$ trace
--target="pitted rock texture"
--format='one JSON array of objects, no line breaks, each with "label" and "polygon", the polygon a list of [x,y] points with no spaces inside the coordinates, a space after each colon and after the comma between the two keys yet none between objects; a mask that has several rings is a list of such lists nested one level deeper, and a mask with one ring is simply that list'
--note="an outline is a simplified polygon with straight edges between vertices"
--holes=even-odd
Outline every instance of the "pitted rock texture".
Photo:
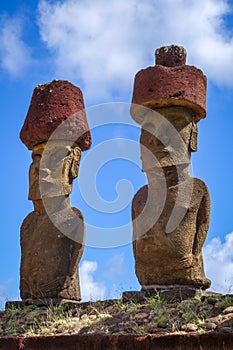
[{"label": "pitted rock texture", "polygon": [[[199,179],[186,179],[182,184],[169,183],[167,187],[167,196],[162,213],[158,219],[151,228],[142,234],[145,224],[147,216],[153,217],[153,213],[157,211],[161,201],[159,192],[154,194],[152,203],[147,206],[147,210],[142,214],[143,210],[148,199],[148,186],[145,186],[138,191],[133,200],[132,210],[133,224],[133,246],[135,261],[135,270],[139,281],[142,286],[159,285],[188,285],[206,289],[210,286],[210,280],[205,277],[202,254],[202,246],[205,240],[208,229],[209,221],[209,194],[206,185]],[[170,233],[166,233],[166,227],[172,212],[179,191],[181,191],[181,185],[184,189],[193,186],[189,207],[181,223]],[[185,205],[185,193],[189,191],[184,190],[184,194],[180,206]],[[155,180],[154,187],[159,186],[159,182]]]},{"label": "pitted rock texture", "polygon": [[[68,219],[63,207],[56,209],[56,213],[62,221],[63,226],[68,225],[73,226],[73,237],[75,241],[64,235],[53,223],[45,210],[39,210],[38,202],[35,210],[28,215],[23,222],[20,232],[21,257],[20,274],[20,295],[22,299],[33,298],[63,298],[77,300],[81,299],[79,282],[78,265],[82,255],[84,247],[84,226],[82,214],[77,208],[71,208],[75,214],[75,219]],[[42,201],[36,201],[41,203],[41,208],[43,207]]]},{"label": "pitted rock texture", "polygon": [[145,107],[153,109],[172,106],[182,106],[191,109],[194,114],[196,122],[205,117],[206,115],[206,88],[207,84],[206,77],[201,70],[193,66],[184,65],[176,67],[166,67],[161,65],[157,65],[153,67],[149,67],[138,72],[135,76],[131,110],[131,114],[134,120],[140,124],[143,122],[143,109],[138,108],[136,105],[141,105]]},{"label": "pitted rock texture", "polygon": [[199,179],[191,177],[189,171],[191,152],[197,151],[197,122],[206,115],[206,78],[202,71],[192,66],[185,65],[185,49],[173,45],[156,50],[156,66],[147,68],[138,72],[135,77],[131,109],[130,111],[133,119],[142,125],[140,141],[142,169],[147,175],[148,185],[140,189],[134,197],[132,205],[133,237],[133,248],[135,260],[135,271],[141,285],[145,289],[161,286],[180,285],[206,289],[210,286],[211,281],[205,276],[202,254],[202,248],[208,231],[210,212],[210,202],[208,189],[204,182]]},{"label": "pitted rock texture", "polygon": [[33,147],[32,160],[29,171],[29,192],[28,199],[34,201],[44,198],[51,198],[69,195],[72,191],[73,180],[78,176],[79,167],[81,156],[81,148],[73,146],[72,148],[67,145],[68,141],[57,141],[53,142],[41,143]]},{"label": "pitted rock texture", "polygon": [[[42,142],[46,142],[57,128],[61,124],[65,127],[60,127],[56,132],[55,139],[66,140],[70,140],[76,142],[79,147],[83,150],[89,149],[91,145],[91,137],[84,107],[84,102],[82,92],[79,88],[67,81],[63,80],[55,80],[46,84],[38,85],[34,90],[29,108],[25,121],[20,133],[20,137],[23,143],[31,150],[34,146]],[[66,121],[64,124],[61,123]]]},{"label": "pitted rock texture", "polygon": [[175,45],[170,45],[172,46],[167,46],[156,49],[156,50],[155,54],[156,64],[159,65],[170,67],[185,65],[186,61],[186,51],[183,47]]},{"label": "pitted rock texture", "polygon": [[144,336],[118,335],[106,336],[100,334],[89,336],[82,335],[64,336],[49,337],[45,336],[40,337],[18,338],[14,339],[12,338],[4,339],[0,338],[0,350],[65,350],[69,349],[76,350],[188,350],[218,350],[222,349],[227,350],[232,350],[233,344],[233,335],[225,334],[206,334],[202,335],[196,334],[185,335],[157,336]]},{"label": "pitted rock texture", "polygon": [[[153,114],[146,117],[142,128],[140,140],[141,148],[142,169],[147,174],[148,185],[141,188],[134,197],[132,205],[133,233],[133,248],[135,260],[135,271],[141,285],[146,288],[162,285],[184,285],[207,289],[210,285],[210,280],[205,277],[202,254],[202,248],[208,231],[210,212],[210,201],[208,189],[204,182],[199,179],[191,177],[189,173],[190,153],[196,149],[197,129],[190,110],[180,107],[167,107],[159,110],[159,115]],[[152,123],[157,116],[157,123]],[[166,141],[166,145],[159,139]],[[178,138],[181,142],[176,142]],[[186,153],[186,157],[181,156]]]},{"label": "pitted rock texture", "polygon": [[91,145],[91,137],[84,108],[83,96],[80,89],[67,81],[59,80],[47,84],[39,85],[35,88],[26,118],[20,134],[21,141],[29,148],[33,150],[32,155],[33,160],[29,172],[29,200],[33,200],[34,210],[25,218],[20,231],[21,257],[20,274],[20,295],[23,300],[28,299],[52,298],[57,299],[63,298],[77,301],[81,300],[79,281],[78,265],[84,249],[85,229],[83,217],[79,210],[70,206],[69,195],[71,193],[73,180],[77,177],[82,150],[88,149]]}]

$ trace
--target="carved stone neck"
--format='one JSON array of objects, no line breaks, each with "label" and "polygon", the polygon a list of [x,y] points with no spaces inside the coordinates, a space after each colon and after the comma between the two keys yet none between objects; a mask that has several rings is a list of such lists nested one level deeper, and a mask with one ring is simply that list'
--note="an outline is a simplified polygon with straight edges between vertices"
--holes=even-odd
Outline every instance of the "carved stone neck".
[{"label": "carved stone neck", "polygon": [[166,186],[169,187],[177,185],[182,182],[188,180],[190,177],[189,168],[186,164],[182,166],[173,166],[161,168],[154,168],[146,172],[147,177],[148,181],[148,186],[151,188],[166,181]]},{"label": "carved stone neck", "polygon": [[70,206],[70,199],[68,195],[64,196],[60,196],[51,198],[45,198],[37,200],[33,200],[34,209],[36,213],[40,215],[46,213],[52,213],[60,211]]}]

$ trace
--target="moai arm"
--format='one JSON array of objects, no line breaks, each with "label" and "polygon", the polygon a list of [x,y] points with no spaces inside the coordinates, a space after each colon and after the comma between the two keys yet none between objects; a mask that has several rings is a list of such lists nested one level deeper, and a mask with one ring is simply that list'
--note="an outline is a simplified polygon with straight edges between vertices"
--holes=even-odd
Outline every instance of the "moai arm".
[{"label": "moai arm", "polygon": [[210,214],[210,198],[209,194],[208,189],[204,183],[203,181],[204,193],[201,202],[197,215],[196,228],[196,234],[194,239],[193,250],[193,255],[197,255],[201,254],[202,248],[204,244],[207,234],[209,226]]}]

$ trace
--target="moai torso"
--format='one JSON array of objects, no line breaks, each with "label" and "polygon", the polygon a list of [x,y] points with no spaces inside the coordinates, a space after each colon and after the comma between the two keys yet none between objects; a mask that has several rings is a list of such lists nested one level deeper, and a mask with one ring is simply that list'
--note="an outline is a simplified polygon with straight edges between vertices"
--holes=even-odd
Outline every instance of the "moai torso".
[{"label": "moai torso", "polygon": [[[131,112],[134,119],[142,125],[142,130],[140,142],[141,148],[142,167],[148,178],[148,184],[139,190],[133,200],[132,208],[133,228],[133,244],[136,273],[140,283],[145,288],[176,285],[182,286],[186,285],[205,289],[210,286],[210,282],[205,276],[202,255],[202,248],[208,231],[210,203],[208,189],[204,182],[199,179],[190,177],[188,168],[190,161],[190,152],[196,151],[197,121],[205,116],[205,96],[206,82],[205,77],[200,70],[185,65],[185,52],[182,48],[171,46],[157,51],[157,66],[140,71],[135,78],[133,101]],[[154,110],[155,112],[141,108],[138,104]],[[196,97],[194,86],[198,91]]]},{"label": "moai torso", "polygon": [[[72,190],[73,179],[78,176],[78,169],[82,151],[90,147],[91,141],[89,130],[84,112],[79,113],[84,107],[82,95],[80,89],[65,81],[54,81],[35,88],[29,110],[23,127],[21,131],[21,139],[32,152],[32,162],[29,172],[29,200],[33,200],[34,210],[25,219],[21,227],[20,237],[21,251],[20,282],[20,293],[22,299],[51,298],[77,300],[81,299],[79,282],[78,265],[84,249],[85,229],[82,213],[76,208],[70,207],[69,196]],[[67,131],[67,124],[56,134],[53,141],[48,141],[54,131],[68,117],[73,127]],[[75,113],[79,114],[74,118]]]},{"label": "moai torso", "polygon": [[[141,235],[144,230],[144,220],[137,220],[144,208],[148,198],[148,186],[144,186],[134,197],[132,208],[133,228],[133,244],[136,267],[136,273],[140,283],[143,287],[147,287],[171,285],[189,285],[199,287],[207,288],[210,284],[209,280],[205,278],[201,250],[206,237],[209,221],[209,194],[206,186],[200,179],[194,179],[193,184],[193,193],[190,199],[191,202],[181,223],[170,233],[166,233],[166,227],[174,207],[179,185],[168,187],[168,193],[163,210],[159,218],[156,222],[146,233]],[[161,198],[158,196],[154,196],[154,201],[159,203]],[[153,211],[148,211],[144,214],[153,216]],[[156,204],[154,204],[154,209],[156,212]],[[189,186],[188,182],[183,186]]]}]

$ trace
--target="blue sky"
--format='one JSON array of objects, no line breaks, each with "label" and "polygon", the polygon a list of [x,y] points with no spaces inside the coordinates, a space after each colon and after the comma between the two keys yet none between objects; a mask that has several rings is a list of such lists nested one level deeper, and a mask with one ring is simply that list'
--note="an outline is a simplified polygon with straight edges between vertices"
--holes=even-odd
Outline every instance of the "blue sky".
[{"label": "blue sky", "polygon": [[[98,212],[88,204],[84,195],[80,193],[79,183],[84,178],[91,182],[91,174],[81,173],[84,162],[89,153],[96,152],[96,146],[106,141],[120,138],[134,141],[134,148],[136,163],[122,158],[121,146],[115,159],[103,165],[96,177],[96,188],[104,201],[114,201],[117,197],[117,182],[126,178],[132,185],[133,194],[145,183],[145,176],[140,172],[139,155],[139,138],[140,130],[127,113],[132,94],[133,78],[138,70],[154,64],[154,52],[157,47],[172,44],[184,45],[188,53],[187,63],[201,68],[208,77],[207,106],[207,118],[199,123],[199,150],[193,157],[192,167],[194,176],[203,179],[209,187],[211,198],[211,223],[204,250],[206,275],[212,279],[212,289],[224,292],[230,291],[233,284],[233,230],[232,207],[233,190],[232,181],[233,166],[232,147],[233,115],[232,111],[233,87],[233,1],[219,0],[180,0],[175,2],[171,0],[131,0],[126,2],[122,0],[99,0],[29,1],[3,0],[0,4],[0,67],[2,139],[1,156],[2,163],[1,180],[2,195],[1,205],[0,304],[4,303],[5,299],[18,299],[20,251],[19,242],[19,231],[22,221],[32,209],[32,203],[27,200],[28,190],[28,170],[31,160],[30,153],[19,139],[19,133],[26,115],[33,89],[36,85],[56,79],[67,79],[82,89],[90,125],[102,114],[101,120],[108,121],[109,108],[122,104],[125,118],[123,125],[102,125],[92,130],[93,147],[83,158],[80,170],[80,179],[76,181],[71,203],[81,209],[88,225],[109,228],[109,232],[120,225],[130,222],[130,201],[132,197],[129,188],[125,209],[115,214]],[[104,298],[117,296],[124,290],[140,288],[134,273],[134,261],[130,244],[122,245],[112,248],[86,247],[80,264],[81,284],[84,299],[100,297]],[[89,227],[86,235],[90,238],[93,233]]]}]

